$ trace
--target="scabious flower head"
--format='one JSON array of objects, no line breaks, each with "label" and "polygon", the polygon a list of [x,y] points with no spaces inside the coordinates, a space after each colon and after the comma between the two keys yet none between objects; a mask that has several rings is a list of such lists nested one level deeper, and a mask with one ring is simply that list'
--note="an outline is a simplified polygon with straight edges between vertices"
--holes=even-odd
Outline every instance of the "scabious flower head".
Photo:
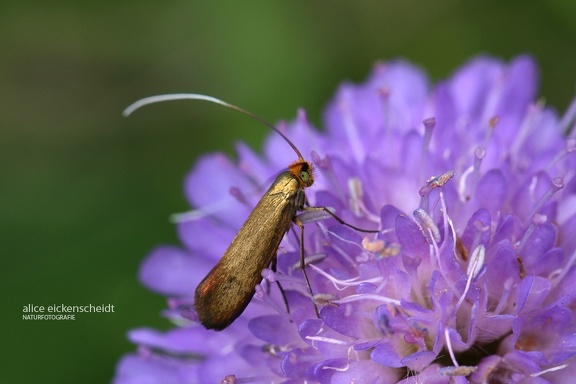
[{"label": "scabious flower head", "polygon": [[[482,56],[461,67],[451,78],[431,87],[422,70],[404,61],[378,63],[364,84],[343,84],[325,111],[325,131],[314,130],[301,110],[293,123],[283,123],[278,126],[316,166],[316,184],[306,191],[310,205],[331,207],[345,222],[364,229],[380,229],[377,234],[358,232],[331,219],[308,218],[304,235],[307,269],[320,318],[316,314],[299,265],[299,231],[288,232],[279,249],[277,272],[263,270],[264,279],[247,309],[230,327],[220,332],[206,330],[196,321],[192,305],[194,289],[220,257],[273,177],[295,158],[294,153],[278,134],[271,133],[261,157],[239,143],[237,163],[218,153],[201,158],[186,179],[185,192],[195,210],[177,224],[183,247],[159,246],[143,261],[139,276],[146,286],[168,297],[166,315],[179,326],[164,333],[145,328],[130,331],[129,338],[139,346],[138,352],[124,357],[118,365],[114,383],[303,383],[566,383],[576,374],[576,320],[574,316],[576,289],[576,142],[576,100],[563,118],[536,100],[537,74],[532,59],[520,56],[508,64]],[[275,280],[284,286],[290,312],[286,310]]]}]

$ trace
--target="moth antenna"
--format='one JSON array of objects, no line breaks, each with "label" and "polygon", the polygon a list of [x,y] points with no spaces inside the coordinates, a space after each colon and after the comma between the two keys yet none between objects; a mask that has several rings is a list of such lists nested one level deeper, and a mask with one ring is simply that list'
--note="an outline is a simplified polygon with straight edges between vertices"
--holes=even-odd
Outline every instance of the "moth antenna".
[{"label": "moth antenna", "polygon": [[237,111],[249,116],[270,128],[281,136],[290,146],[295,151],[300,161],[305,161],[299,150],[297,148],[285,135],[272,124],[260,117],[244,109],[214,97],[201,94],[187,93],[183,93],[179,94],[168,94],[152,96],[141,99],[128,106],[122,113],[125,118],[130,115],[135,111],[140,108],[147,105],[165,101],[184,100],[202,100],[212,102]]}]

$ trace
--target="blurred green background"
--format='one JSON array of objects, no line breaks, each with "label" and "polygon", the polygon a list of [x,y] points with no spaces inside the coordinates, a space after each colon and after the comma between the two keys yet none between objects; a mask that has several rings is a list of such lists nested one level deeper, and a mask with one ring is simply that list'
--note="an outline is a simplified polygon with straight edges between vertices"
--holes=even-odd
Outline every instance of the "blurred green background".
[{"label": "blurred green background", "polygon": [[[140,97],[167,92],[198,92],[221,97],[273,121],[294,118],[297,107],[306,107],[313,122],[321,123],[321,111],[340,82],[364,80],[376,60],[404,57],[424,67],[435,81],[444,78],[473,55],[486,52],[507,60],[520,53],[531,53],[537,58],[541,71],[541,94],[547,102],[563,112],[574,94],[576,79],[576,3],[569,1],[526,2],[522,1],[226,1],[4,1],[0,7],[0,207],[2,323],[2,383],[107,383],[112,378],[117,358],[134,348],[124,337],[128,329],[144,325],[168,328],[159,315],[165,300],[141,287],[136,278],[139,262],[155,244],[178,242],[168,215],[188,209],[182,194],[182,179],[200,153],[218,150],[232,153],[233,142],[240,139],[258,147],[267,130],[243,116],[206,103],[182,102],[152,106],[127,119],[121,117],[122,109]],[[62,304],[115,304],[114,314],[78,314],[75,321],[22,321],[22,307],[30,303],[39,305]]]}]

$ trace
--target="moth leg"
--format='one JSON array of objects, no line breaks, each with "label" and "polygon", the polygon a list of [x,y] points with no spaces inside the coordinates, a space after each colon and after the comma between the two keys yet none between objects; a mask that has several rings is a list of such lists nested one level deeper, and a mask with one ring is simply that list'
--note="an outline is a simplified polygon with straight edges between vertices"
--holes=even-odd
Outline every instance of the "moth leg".
[{"label": "moth leg", "polygon": [[[281,293],[286,309],[288,314],[290,314],[290,310],[288,300],[284,290],[280,282],[281,281],[276,280],[276,283]],[[271,268],[274,273],[278,272],[277,271],[277,258],[272,259]]]},{"label": "moth leg", "polygon": [[380,231],[378,230],[373,230],[363,229],[350,224],[346,222],[331,211],[326,207],[324,206],[313,207],[305,206],[306,207],[302,207],[301,211],[321,211],[325,212],[331,216],[341,224],[358,231],[368,233],[377,233]]},{"label": "moth leg", "polygon": [[306,270],[306,265],[304,255],[304,225],[297,217],[293,217],[293,221],[300,229],[300,237],[299,241],[300,255],[300,268],[302,269],[308,289],[312,299],[315,311],[317,318],[320,318],[319,310],[314,300],[314,295],[312,289]]}]

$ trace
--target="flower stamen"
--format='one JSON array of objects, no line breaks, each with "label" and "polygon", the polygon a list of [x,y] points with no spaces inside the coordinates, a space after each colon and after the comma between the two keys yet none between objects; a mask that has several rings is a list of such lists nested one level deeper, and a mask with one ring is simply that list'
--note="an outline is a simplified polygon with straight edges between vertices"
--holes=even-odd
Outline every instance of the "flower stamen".
[{"label": "flower stamen", "polygon": [[349,205],[352,212],[358,217],[364,216],[376,223],[379,223],[380,217],[371,213],[367,208],[364,203],[363,199],[364,195],[363,186],[361,180],[356,177],[352,177],[348,179],[348,187],[350,195],[349,201]]},{"label": "flower stamen", "polygon": [[419,208],[413,212],[413,215],[420,227],[429,244],[438,243],[441,241],[440,232],[438,228],[431,217],[423,209]]},{"label": "flower stamen", "polygon": [[563,177],[555,177],[552,181],[548,189],[535,205],[532,210],[528,217],[529,218],[533,218],[535,214],[539,211],[544,204],[550,200],[553,195],[564,187]]},{"label": "flower stamen", "polygon": [[485,148],[479,146],[475,148],[474,153],[473,175],[471,188],[469,197],[473,196],[476,192],[476,187],[478,182],[480,178],[480,168],[483,160],[486,154]]},{"label": "flower stamen", "polygon": [[576,251],[574,251],[571,256],[568,262],[562,268],[560,273],[556,276],[552,276],[551,279],[553,281],[554,285],[562,281],[564,278],[576,261]]},{"label": "flower stamen", "polygon": [[505,282],[503,286],[504,291],[503,291],[498,304],[496,308],[492,314],[497,315],[501,313],[505,308],[508,303],[508,299],[511,293],[513,282],[511,278],[508,278]]},{"label": "flower stamen", "polygon": [[455,355],[452,346],[448,328],[446,326],[444,329],[444,334],[447,348],[451,359],[453,364],[455,367],[459,367],[459,365],[455,357]]},{"label": "flower stamen", "polygon": [[373,300],[381,302],[388,304],[393,304],[398,306],[402,305],[401,304],[400,300],[392,299],[385,296],[374,294],[353,294],[355,295],[350,295],[344,298],[332,301],[334,303],[340,304],[353,302],[363,300]]},{"label": "flower stamen", "polygon": [[533,377],[537,377],[550,372],[553,372],[567,368],[570,365],[568,364],[563,364],[558,366],[557,366],[546,369],[539,372],[533,373],[529,376]]},{"label": "flower stamen", "polygon": [[345,342],[345,341],[332,338],[325,337],[319,336],[306,336],[305,338],[312,341],[317,341],[338,345],[345,345],[347,346],[351,344],[350,342]]},{"label": "flower stamen", "polygon": [[420,208],[426,211],[429,211],[430,199],[430,195],[431,191],[438,188],[442,188],[446,183],[454,177],[455,173],[452,169],[438,176],[431,177],[426,181],[426,185],[419,190],[419,193],[421,197]]},{"label": "flower stamen", "polygon": [[342,116],[342,120],[345,132],[348,139],[348,145],[350,146],[352,154],[357,163],[361,163],[361,157],[364,152],[362,142],[360,139],[358,133],[361,131],[357,128],[350,109],[350,105],[344,101],[339,105]]},{"label": "flower stamen", "polygon": [[468,292],[472,282],[474,280],[477,278],[483,269],[484,265],[485,253],[485,249],[484,245],[480,245],[475,248],[471,255],[467,270],[467,280],[464,292],[460,297],[455,307],[454,313],[456,313],[464,300]]},{"label": "flower stamen", "polygon": [[576,152],[576,138],[567,138],[565,144],[564,148],[555,155],[555,156],[545,168],[548,172],[549,171],[558,163],[564,158],[569,155]]},{"label": "flower stamen", "polygon": [[429,148],[432,135],[434,129],[436,124],[436,121],[434,117],[430,117],[423,121],[424,129],[424,134],[422,139],[422,143],[421,166],[419,167],[422,172],[426,172],[429,168],[429,164],[428,157],[430,150]]},{"label": "flower stamen", "polygon": [[298,285],[305,286],[305,281],[303,281],[301,277],[294,276],[286,274],[275,272],[268,268],[267,268],[262,271],[262,277],[270,283],[283,282],[293,283]]},{"label": "flower stamen", "polygon": [[336,289],[341,291],[348,287],[353,286],[357,286],[364,283],[370,283],[374,284],[382,282],[384,280],[383,277],[377,277],[369,279],[361,280],[357,280],[357,277],[351,279],[345,280],[341,280],[337,279],[320,268],[310,263],[309,267],[317,272],[331,281]]},{"label": "flower stamen", "polygon": [[255,297],[259,298],[261,300],[272,308],[281,315],[289,319],[290,315],[284,308],[276,303],[268,294],[263,287],[259,284],[255,287],[256,292],[255,293]]},{"label": "flower stamen", "polygon": [[478,367],[474,366],[456,366],[452,367],[443,367],[439,369],[439,371],[442,375],[451,376],[467,376],[476,371]]},{"label": "flower stamen", "polygon": [[483,145],[484,148],[487,148],[488,144],[490,141],[492,137],[496,127],[500,120],[499,116],[493,116],[493,117],[489,119],[488,125],[488,129],[486,130],[486,134]]}]

